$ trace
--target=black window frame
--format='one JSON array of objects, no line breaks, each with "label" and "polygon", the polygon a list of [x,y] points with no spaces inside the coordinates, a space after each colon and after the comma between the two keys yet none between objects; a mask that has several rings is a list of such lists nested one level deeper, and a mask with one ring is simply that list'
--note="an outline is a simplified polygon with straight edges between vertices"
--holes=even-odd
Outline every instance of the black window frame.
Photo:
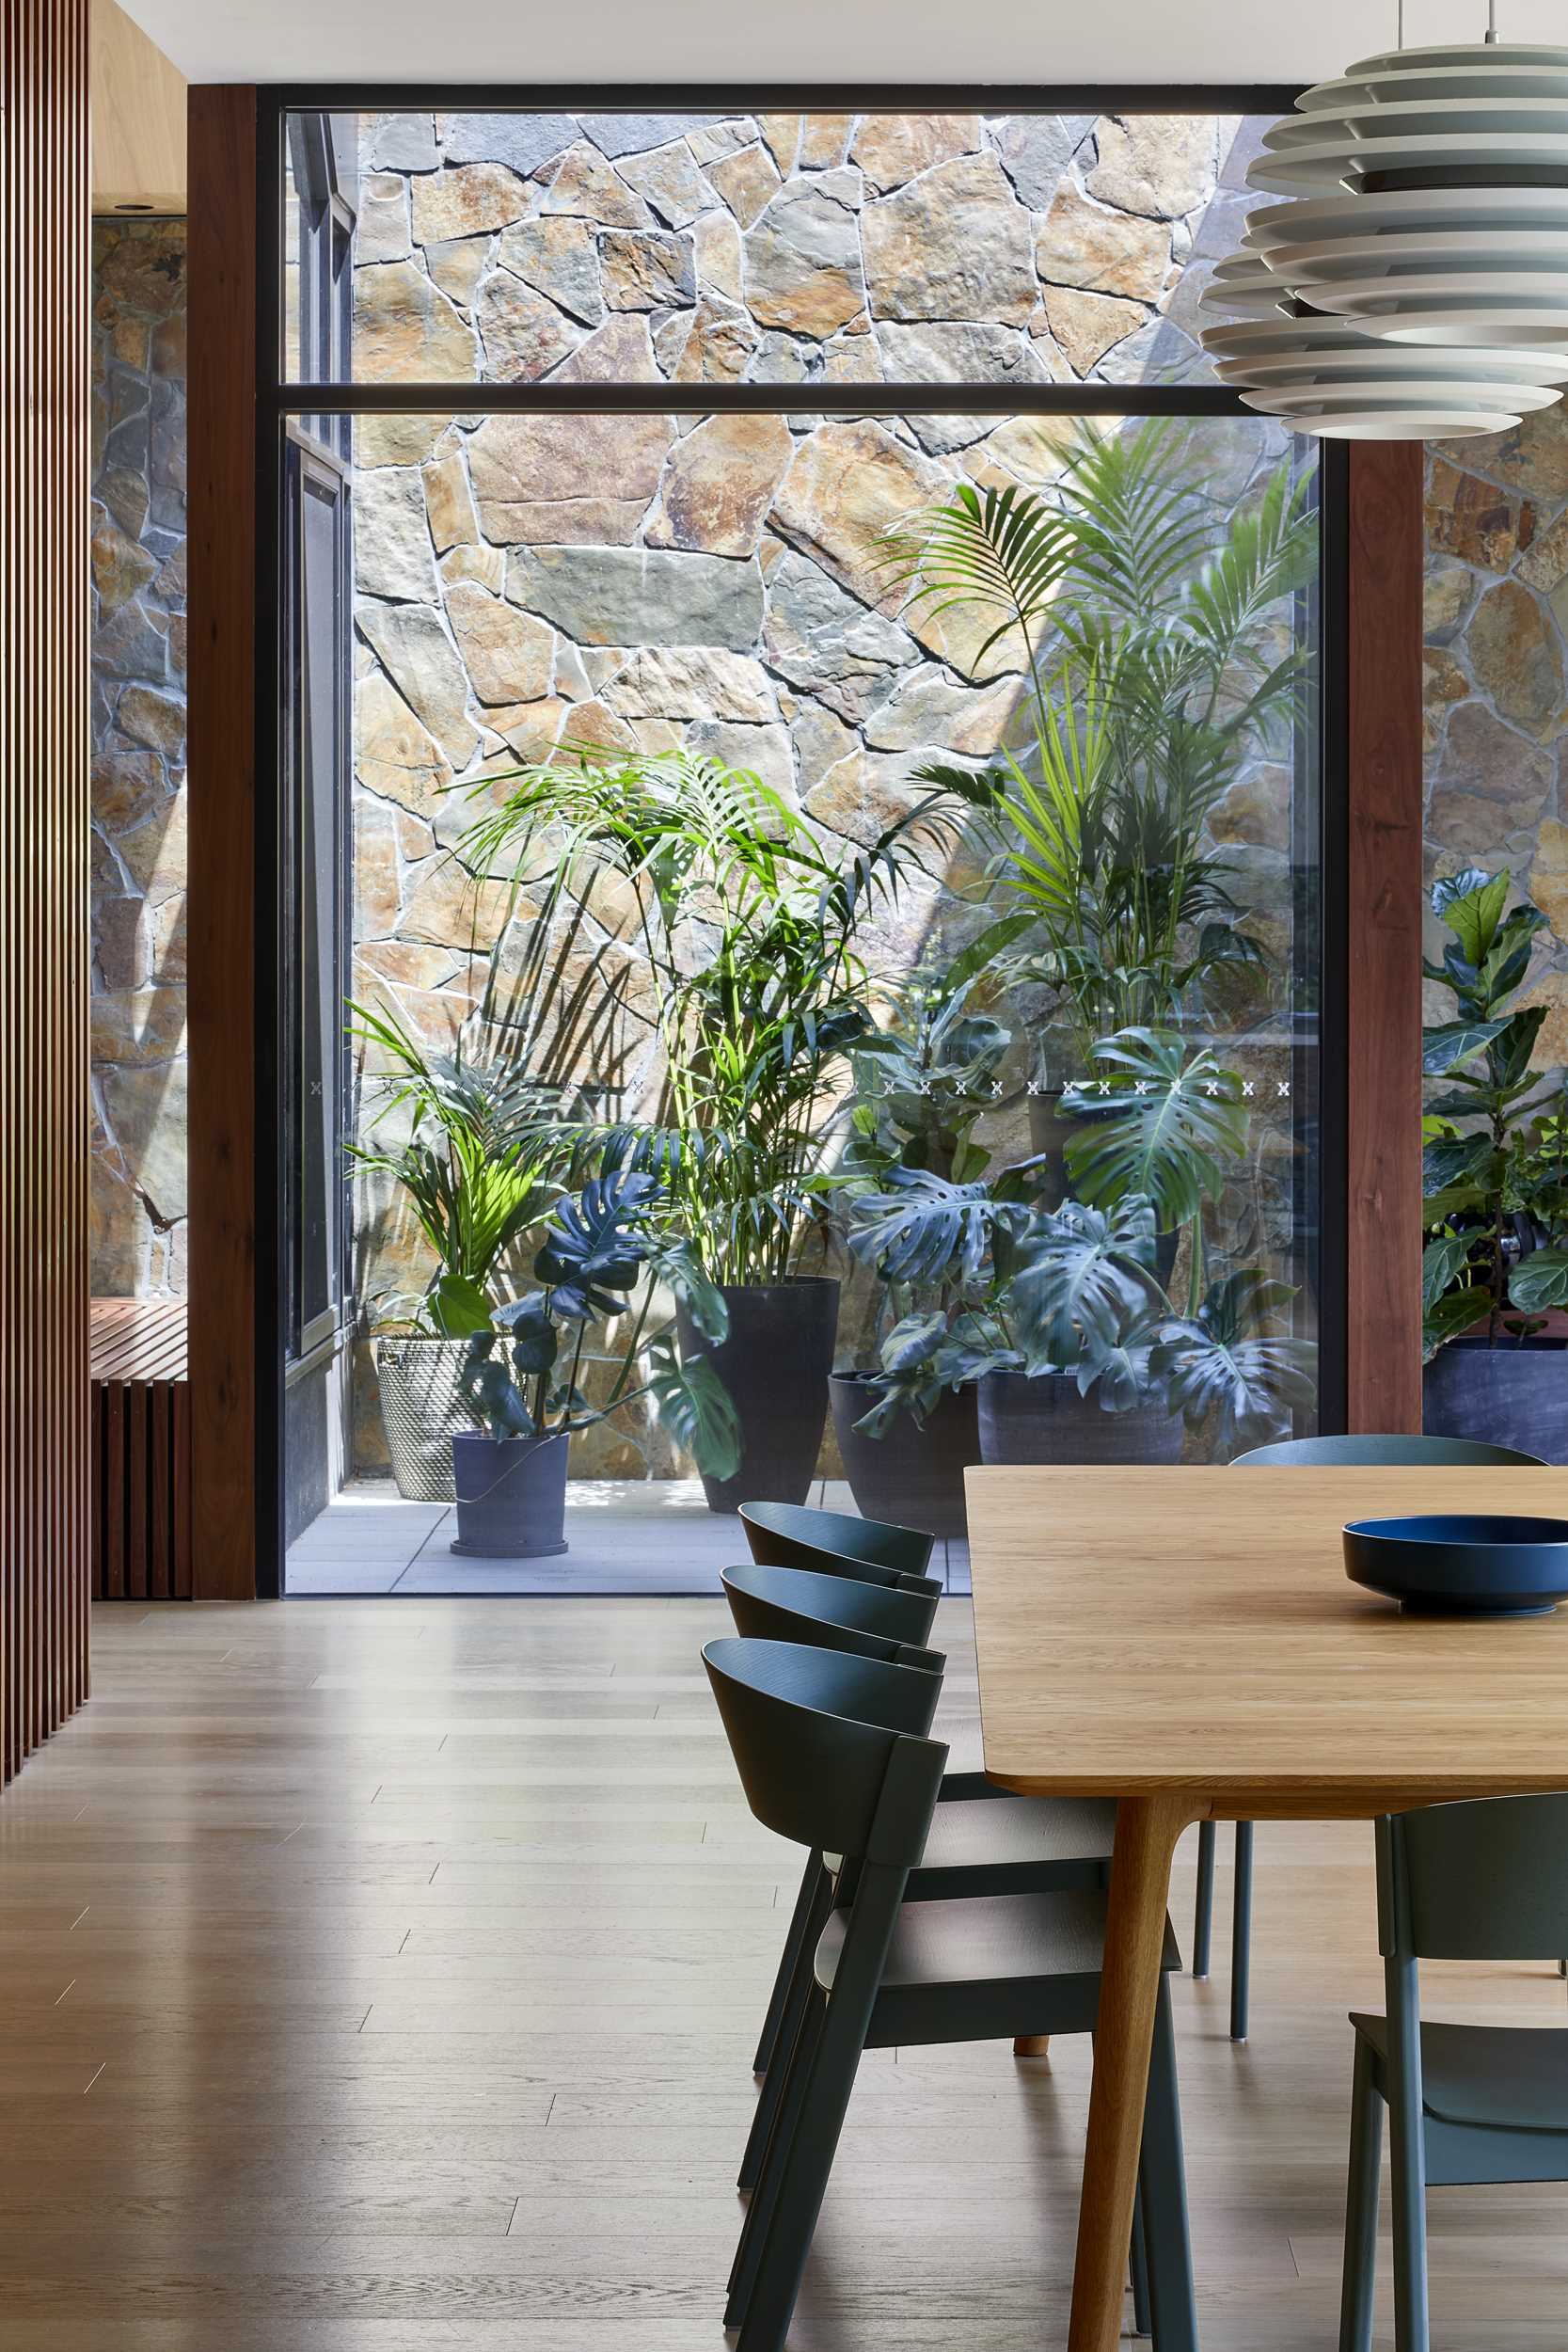
[{"label": "black window frame", "polygon": [[[1240,396],[1222,385],[657,384],[291,382],[284,377],[283,160],[291,116],[441,112],[753,115],[788,112],[1284,116],[1292,110],[1302,85],[841,84],[809,81],[781,85],[277,84],[259,88],[257,220],[257,1136],[278,1129],[280,977],[268,944],[278,942],[283,845],[278,819],[281,451],[292,421],[320,436],[325,424],[346,460],[354,415],[509,413],[706,415],[775,412],[864,417],[937,414],[1252,417]],[[1308,850],[1322,962],[1317,1032],[1318,1429],[1329,1435],[1346,1427],[1348,1386],[1348,989],[1347,985],[1349,450],[1341,442],[1321,444],[1321,562],[1316,594],[1320,649],[1318,841],[1295,843],[1298,859]],[[258,1595],[283,1593],[281,1289],[287,1230],[277,1168],[258,1160]],[[1303,1079],[1313,1049],[1304,1041],[1295,1057]]]}]

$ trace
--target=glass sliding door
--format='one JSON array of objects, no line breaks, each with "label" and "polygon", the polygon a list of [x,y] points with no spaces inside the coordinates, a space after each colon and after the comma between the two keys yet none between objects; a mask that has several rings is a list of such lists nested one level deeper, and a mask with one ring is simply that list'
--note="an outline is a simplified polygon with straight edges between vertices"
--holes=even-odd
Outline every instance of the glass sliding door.
[{"label": "glass sliding door", "polygon": [[[353,674],[351,814],[338,891],[339,1051],[351,1054],[352,1118],[338,1146],[353,1294],[336,1493],[380,1508],[403,1591],[443,1552],[460,1351],[434,1310],[443,1249],[407,1154],[432,1129],[411,1067],[551,1090],[583,1141],[670,1133],[682,1052],[670,1011],[725,935],[721,906],[650,923],[645,880],[602,842],[564,870],[551,778],[594,775],[631,796],[689,770],[746,781],[820,869],[849,873],[907,820],[911,855],[852,941],[858,1027],[820,1074],[789,1265],[840,1283],[835,1370],[862,1382],[861,1410],[828,1427],[818,1470],[838,1500],[873,1405],[890,1434],[988,1374],[993,1442],[1064,1459],[1226,1459],[1257,1438],[1333,1421],[1336,1268],[1323,1264],[1323,874],[1334,731],[1323,709],[1324,501],[1311,449],[1205,383],[1192,305],[1227,236],[1252,129],[1240,116],[705,118],[440,114],[358,117],[352,351],[300,364],[352,469],[356,529],[339,667]],[[691,1458],[646,1397],[572,1436],[570,1496],[579,1513],[701,1509]],[[939,1263],[934,1243],[899,1266],[900,1201],[972,1184],[992,1229],[1025,1224],[1036,1273],[1009,1293],[996,1253]],[[1028,522],[1051,584],[1022,621],[998,552],[1008,516]],[[497,1303],[529,1295],[541,1232],[527,1224],[483,1271]],[[625,1387],[626,1335],[610,1321],[584,1351],[587,1403]],[[941,1332],[908,1378],[893,1334]],[[988,237],[948,249],[949,203]],[[297,1556],[312,1574],[333,1549],[319,1529]]]}]

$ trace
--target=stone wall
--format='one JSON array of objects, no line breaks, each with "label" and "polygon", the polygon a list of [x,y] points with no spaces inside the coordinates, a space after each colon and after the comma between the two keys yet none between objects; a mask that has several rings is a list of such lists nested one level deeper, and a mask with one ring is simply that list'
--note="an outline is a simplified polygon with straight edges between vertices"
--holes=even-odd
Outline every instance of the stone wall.
[{"label": "stone wall", "polygon": [[[1552,928],[1538,946],[1526,1000],[1548,1005],[1534,1059],[1544,1073],[1568,1064],[1568,816],[1562,783],[1568,753],[1568,406],[1559,402],[1506,434],[1432,447],[1427,476],[1426,846],[1428,879],[1469,866],[1508,869],[1548,917]],[[1433,948],[1445,934],[1432,925]]]},{"label": "stone wall", "polygon": [[184,840],[185,629],[184,532],[185,228],[182,220],[102,219],[93,225],[94,326],[92,539],[92,1281],[95,1294],[183,1293],[186,1281]]},{"label": "stone wall", "polygon": [[356,294],[356,373],[364,378],[734,381],[1180,381],[1209,373],[1194,337],[1196,304],[1210,265],[1234,245],[1258,125],[1234,117],[702,116],[421,115],[364,119]]},{"label": "stone wall", "polygon": [[[356,993],[389,1004],[433,1047],[537,1013],[530,975],[539,955],[561,976],[539,1045],[558,1065],[568,1006],[581,1031],[563,1066],[610,1087],[615,1110],[651,1109],[657,1077],[652,982],[613,893],[589,893],[568,930],[541,944],[531,905],[468,873],[453,851],[493,773],[570,743],[695,751],[756,773],[804,812],[835,852],[868,840],[918,792],[914,771],[932,758],[984,759],[1012,727],[1022,689],[1015,656],[982,651],[973,618],[911,612],[885,579],[881,534],[967,481],[1049,485],[1072,425],[1064,421],[958,415],[860,421],[781,416],[361,418],[356,433]],[[866,119],[567,123],[548,150],[533,119],[421,118],[366,125],[356,291],[360,371],[392,376],[721,379],[1174,377],[1201,363],[1186,330],[1203,262],[1229,240],[1248,135],[1233,123]],[[1258,928],[1289,946],[1289,773],[1260,762],[1238,785],[1216,821]],[[369,1321],[422,1288],[429,1262],[396,1193],[360,1182],[358,1296]],[[1187,467],[1218,517],[1247,500],[1290,445],[1270,421],[1185,426]],[[1227,1208],[1220,1244],[1277,1258],[1289,1246],[1290,1111],[1259,1120],[1257,1166]],[[868,961],[889,976],[950,953],[976,920],[945,874],[871,929]],[[636,1450],[610,1432],[573,1450],[578,1475],[634,1472]],[[362,1468],[380,1460],[372,1371],[362,1350],[356,1440]],[[864,1299],[850,1300],[841,1326],[846,1355],[863,1343]],[[1009,1157],[1029,1148],[1022,1110],[991,1140]],[[1237,1029],[1256,1028],[1270,1008],[1255,998],[1233,1009]]]}]

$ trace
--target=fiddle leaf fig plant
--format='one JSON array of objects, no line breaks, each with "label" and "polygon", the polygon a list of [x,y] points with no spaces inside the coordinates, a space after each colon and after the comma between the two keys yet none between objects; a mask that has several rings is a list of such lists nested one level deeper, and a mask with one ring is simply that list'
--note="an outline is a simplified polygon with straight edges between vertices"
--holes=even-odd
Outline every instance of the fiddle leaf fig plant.
[{"label": "fiddle leaf fig plant", "polygon": [[1426,1104],[1424,1158],[1426,1242],[1423,1257],[1424,1344],[1428,1359],[1451,1339],[1482,1327],[1493,1343],[1527,1336],[1545,1309],[1568,1304],[1568,1197],[1562,1121],[1541,1108],[1542,1077],[1530,1062],[1546,1008],[1514,1003],[1546,918],[1528,898],[1506,910],[1512,878],[1472,867],[1434,884],[1431,906],[1451,934],[1440,964],[1425,963],[1425,977],[1453,997],[1453,1016],[1424,1029],[1423,1071],[1447,1086]]}]

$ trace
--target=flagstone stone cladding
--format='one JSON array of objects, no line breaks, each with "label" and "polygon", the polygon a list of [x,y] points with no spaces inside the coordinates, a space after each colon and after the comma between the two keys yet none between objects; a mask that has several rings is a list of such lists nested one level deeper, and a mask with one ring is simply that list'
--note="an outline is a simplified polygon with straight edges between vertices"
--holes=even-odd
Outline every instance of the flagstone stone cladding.
[{"label": "flagstone stone cladding", "polygon": [[[1558,403],[1506,434],[1432,447],[1428,453],[1425,713],[1426,771],[1425,850],[1427,879],[1472,866],[1509,870],[1547,916],[1523,1001],[1547,1006],[1534,1061],[1544,1073],[1568,1065],[1568,404]],[[1429,949],[1436,952],[1445,934],[1432,923]]]},{"label": "flagstone stone cladding", "polygon": [[787,381],[1188,381],[1211,373],[1196,341],[1195,308],[1210,269],[1234,244],[1259,124],[1233,117],[776,115],[733,118],[673,114],[643,117],[412,115],[363,119],[356,285],[356,374],[365,380]]},{"label": "flagstone stone cladding", "polygon": [[92,934],[91,1012],[92,1083],[91,1276],[95,1295],[182,1294],[185,1286],[185,230],[183,220],[99,220],[93,230],[91,850]]},{"label": "flagstone stone cladding", "polygon": [[[1006,736],[1022,692],[1017,646],[982,651],[984,630],[971,616],[913,612],[887,578],[881,534],[962,482],[1050,484],[1071,424],[1036,417],[655,416],[366,417],[356,436],[356,991],[392,1005],[431,1046],[445,1046],[481,1009],[533,1031],[538,1058],[600,1084],[613,1111],[648,1110],[657,1090],[654,991],[622,890],[601,883],[547,942],[531,901],[468,869],[454,851],[495,771],[579,743],[655,751],[678,745],[759,774],[847,855],[921,793],[914,772],[931,759],[983,760]],[[794,117],[556,122],[513,118],[404,118],[363,125],[355,338],[360,374],[655,381],[1180,379],[1202,366],[1188,331],[1196,282],[1229,242],[1250,129],[1234,120]],[[1236,786],[1216,820],[1259,931],[1281,943],[1289,924],[1289,777],[1261,762]],[[360,1179],[358,1295],[368,1319],[423,1286],[429,1262],[396,1196]],[[889,975],[951,953],[977,919],[946,885],[974,875],[949,869],[873,925],[867,961]],[[1190,437],[1192,479],[1224,513],[1243,501],[1289,445],[1274,424],[1208,420]],[[1288,1241],[1287,1130],[1261,1121],[1256,1167],[1221,1240]],[[609,1428],[574,1444],[576,1475],[636,1473],[644,1455]],[[365,1469],[383,1461],[372,1366],[361,1349],[356,1447]],[[864,1346],[867,1301],[859,1288],[845,1302],[842,1355]],[[1018,1111],[990,1138],[1015,1156],[1030,1147]],[[541,958],[558,975],[541,1010],[532,977]],[[651,1468],[671,1467],[660,1439],[642,1431]],[[1238,1029],[1264,1009],[1239,999]]]}]

